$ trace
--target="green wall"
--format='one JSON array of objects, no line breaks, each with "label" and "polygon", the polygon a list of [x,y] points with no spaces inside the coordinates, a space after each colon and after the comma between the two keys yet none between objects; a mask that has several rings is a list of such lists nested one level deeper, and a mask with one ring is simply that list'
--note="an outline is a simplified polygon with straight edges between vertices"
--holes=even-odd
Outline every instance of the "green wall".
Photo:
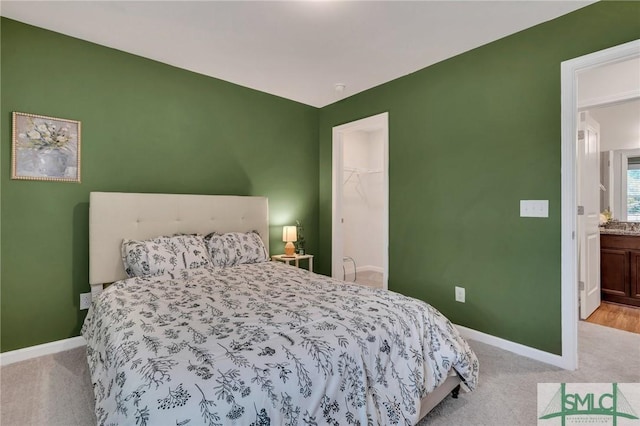
[{"label": "green wall", "polygon": [[[331,230],[331,128],[335,126],[385,111],[389,111],[390,193],[389,289],[429,301],[457,324],[557,354],[561,354],[560,261],[560,199],[561,185],[560,62],[640,38],[640,2],[601,2],[487,45],[323,108],[320,115],[320,230]],[[520,199],[549,199],[549,219],[519,218]],[[331,232],[321,232],[319,271],[330,273]],[[454,302],[454,285],[466,287],[466,304]]]},{"label": "green wall", "polygon": [[[316,253],[316,269],[330,273],[331,233],[331,127],[388,110],[390,118],[390,289],[429,301],[458,324],[550,352],[560,354],[560,62],[640,37],[640,2],[601,2],[458,56],[319,110],[252,90],[2,18],[0,155],[1,171],[1,352],[78,335],[85,313],[78,310],[78,293],[88,291],[88,195],[90,191],[119,191],[267,195],[270,201],[272,251],[281,251],[280,227],[298,218],[304,221],[309,253]],[[82,184],[10,180],[11,111],[18,111],[82,120]],[[519,218],[519,199],[550,199],[549,219]],[[453,302],[453,285],[466,286],[467,304]],[[284,153],[295,161],[284,168],[279,159]]]},{"label": "green wall", "polygon": [[[299,219],[304,223],[309,252],[317,252],[318,234],[318,109],[76,39],[2,18],[1,37],[1,222],[1,352],[78,335],[86,311],[79,311],[79,293],[88,291],[88,203],[90,191],[108,191],[259,195],[270,197],[271,251],[282,252],[281,226]],[[82,184],[10,180],[12,110],[82,121]],[[285,168],[281,162],[283,154],[290,160]]]}]

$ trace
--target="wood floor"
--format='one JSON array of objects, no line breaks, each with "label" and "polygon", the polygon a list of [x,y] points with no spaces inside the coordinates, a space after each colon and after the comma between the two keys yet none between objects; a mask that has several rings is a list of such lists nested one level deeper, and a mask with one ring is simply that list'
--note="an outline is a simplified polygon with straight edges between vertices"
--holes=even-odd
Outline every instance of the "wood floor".
[{"label": "wood floor", "polygon": [[591,315],[587,318],[587,322],[593,323],[622,330],[640,334],[640,308],[627,306],[606,302],[602,302],[599,308]]}]

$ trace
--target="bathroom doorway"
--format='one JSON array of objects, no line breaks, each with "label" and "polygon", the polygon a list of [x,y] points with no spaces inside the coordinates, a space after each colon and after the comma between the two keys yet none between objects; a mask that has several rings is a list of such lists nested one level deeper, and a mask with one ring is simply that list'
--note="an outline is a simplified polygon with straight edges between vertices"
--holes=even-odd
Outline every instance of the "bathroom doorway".
[{"label": "bathroom doorway", "polygon": [[[590,105],[583,99],[582,104],[578,102],[579,90],[578,79],[587,72],[611,65],[617,64],[640,57],[640,41],[636,40],[628,43],[562,62],[561,67],[561,119],[562,123],[561,198],[561,258],[562,272],[561,276],[562,336],[562,354],[559,366],[572,370],[578,368],[578,321],[579,315],[577,299],[579,292],[579,275],[578,226],[577,228],[579,210],[577,200],[577,167],[576,160],[578,128],[580,110]],[[640,91],[635,90],[631,93],[622,90],[608,97],[591,94],[591,105],[613,104],[632,97],[640,97]],[[622,79],[614,79],[599,87],[615,88]]]},{"label": "bathroom doorway", "polygon": [[332,227],[332,277],[376,288],[388,289],[388,113],[382,113],[333,128],[333,185],[332,200],[333,204]]},{"label": "bathroom doorway", "polygon": [[[578,115],[582,123],[584,115],[593,122],[598,131],[599,146],[598,151],[599,167],[587,176],[580,173],[581,156],[578,154],[578,188],[588,185],[597,198],[597,213],[601,213],[600,224],[605,227],[595,231],[599,234],[598,255],[590,257],[579,255],[579,275],[589,276],[583,272],[590,270],[598,272],[597,280],[603,279],[597,287],[597,304],[585,289],[580,291],[580,318],[589,322],[636,333],[640,333],[640,301],[630,287],[635,288],[632,272],[633,253],[625,249],[625,242],[640,238],[637,225],[640,208],[640,178],[640,69],[640,57],[600,66],[578,75]],[[584,281],[587,288],[587,279],[580,278],[581,288]],[[577,216],[580,229],[581,216]],[[606,84],[616,80],[616,85]],[[581,244],[579,231],[579,250]]]}]

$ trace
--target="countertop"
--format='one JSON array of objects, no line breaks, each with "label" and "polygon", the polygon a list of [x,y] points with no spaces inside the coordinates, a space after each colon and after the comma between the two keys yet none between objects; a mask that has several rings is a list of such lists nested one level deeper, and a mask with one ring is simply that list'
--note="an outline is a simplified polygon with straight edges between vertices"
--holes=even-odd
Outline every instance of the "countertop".
[{"label": "countertop", "polygon": [[609,223],[603,227],[600,227],[600,234],[617,235],[640,236],[640,222],[619,222],[615,221]]},{"label": "countertop", "polygon": [[611,229],[607,229],[602,227],[600,227],[600,234],[603,235],[621,235],[636,236],[640,236],[640,231],[636,230]]}]

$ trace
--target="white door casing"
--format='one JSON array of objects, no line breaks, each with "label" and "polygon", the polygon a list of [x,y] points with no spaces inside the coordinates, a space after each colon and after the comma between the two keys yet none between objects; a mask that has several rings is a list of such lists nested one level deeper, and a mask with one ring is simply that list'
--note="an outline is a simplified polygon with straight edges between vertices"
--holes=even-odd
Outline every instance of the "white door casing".
[{"label": "white door casing", "polygon": [[577,140],[577,202],[580,210],[577,217],[578,233],[578,252],[580,304],[580,318],[585,319],[597,309],[601,302],[600,283],[600,242],[599,225],[600,203],[599,197],[600,185],[600,159],[599,140],[600,134],[599,125],[586,111],[580,113]]},{"label": "white door casing", "polygon": [[386,112],[334,127],[332,133],[332,252],[331,256],[332,262],[332,277],[343,280],[344,234],[343,213],[344,151],[343,147],[344,141],[344,134],[349,131],[362,130],[382,129],[384,137],[383,144],[383,217],[383,258],[383,288],[388,289],[388,272],[389,210],[389,198],[388,194],[389,182],[388,116]]},{"label": "white door casing", "polygon": [[577,177],[576,168],[576,132],[578,120],[577,83],[579,73],[604,65],[640,57],[640,39],[565,61],[561,63],[561,167],[561,293],[562,353],[556,365],[574,371],[578,366],[578,282],[576,224],[577,193],[576,184]]},{"label": "white door casing", "polygon": [[344,162],[343,141],[343,132],[339,131],[334,127],[333,131],[332,152],[332,248],[331,252],[332,262],[332,277],[338,279],[342,279],[344,237],[343,236],[343,211],[342,202],[344,193],[342,183],[344,179],[344,173],[343,166]]}]

